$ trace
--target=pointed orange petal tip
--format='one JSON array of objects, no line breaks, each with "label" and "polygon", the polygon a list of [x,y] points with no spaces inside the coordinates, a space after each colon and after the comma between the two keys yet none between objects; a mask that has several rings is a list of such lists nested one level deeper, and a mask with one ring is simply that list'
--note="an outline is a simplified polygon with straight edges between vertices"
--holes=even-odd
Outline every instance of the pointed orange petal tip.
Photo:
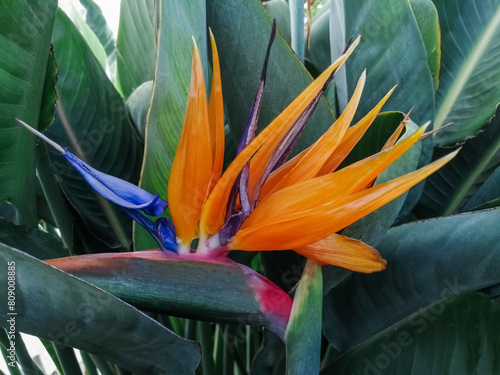
[{"label": "pointed orange petal tip", "polygon": [[336,234],[334,234],[326,238],[315,243],[294,250],[317,264],[323,265],[327,264],[342,267],[356,272],[369,273],[384,270],[387,262],[381,257],[377,250],[361,241]]},{"label": "pointed orange petal tip", "polygon": [[273,183],[275,185],[272,189],[267,185],[263,190],[266,195],[305,180],[315,177],[320,171],[324,165],[335,151],[349,126],[356,112],[363,90],[366,80],[366,69],[361,75],[356,86],[355,90],[344,111],[326,132],[312,145],[306,150],[297,163],[290,171],[279,180],[271,179],[268,185]]},{"label": "pointed orange petal tip", "polygon": [[198,225],[201,209],[205,201],[211,178],[213,165],[212,158],[212,146],[209,123],[208,109],[202,65],[197,46],[193,39],[193,55],[190,87],[184,121],[180,138],[172,166],[168,187],[168,198],[172,219],[183,248],[188,247],[191,241],[196,237],[198,230]]},{"label": "pointed orange petal tip", "polygon": [[210,129],[213,162],[213,166],[209,190],[209,194],[222,174],[224,155],[225,140],[224,121],[223,99],[219,58],[214,36],[211,30],[209,28],[212,51],[212,60],[213,62],[211,91],[208,105]]},{"label": "pointed orange petal tip", "polygon": [[203,208],[200,223],[200,230],[209,234],[216,234],[223,226],[226,212],[226,205],[233,183],[246,163],[252,158],[250,178],[255,180],[249,183],[251,190],[264,171],[272,154],[281,140],[314,98],[321,90],[331,74],[341,67],[359,43],[360,37],[359,35],[345,52],[318,77],[270,124],[236,157],[226,170],[214,188]]},{"label": "pointed orange petal tip", "polygon": [[354,125],[347,129],[339,145],[322,167],[318,174],[320,176],[325,174],[334,172],[355,146],[375,120],[384,105],[389,99],[396,87],[395,85],[376,106],[358,122]]}]

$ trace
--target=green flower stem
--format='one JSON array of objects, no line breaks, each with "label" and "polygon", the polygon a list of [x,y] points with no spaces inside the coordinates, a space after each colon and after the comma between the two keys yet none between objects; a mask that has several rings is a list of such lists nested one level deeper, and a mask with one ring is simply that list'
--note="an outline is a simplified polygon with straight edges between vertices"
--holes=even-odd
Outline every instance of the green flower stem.
[{"label": "green flower stem", "polygon": [[[5,363],[9,363],[11,361],[7,358],[10,354],[6,351],[10,346],[8,338],[6,333],[4,329],[0,327],[0,349],[2,353]],[[22,374],[16,362],[16,367],[8,366],[9,372],[12,375],[22,375]]]},{"label": "green flower stem", "polygon": [[246,370],[248,374],[250,371],[251,362],[252,356],[251,357],[252,351],[252,332],[251,327],[247,325],[246,328],[246,358],[245,356],[246,362]]},{"label": "green flower stem", "polygon": [[120,375],[134,375],[128,371],[125,370],[117,366],[115,366],[117,371],[117,374]]},{"label": "green flower stem", "polygon": [[322,309],[323,285],[322,270],[320,266],[310,261],[307,261],[303,274],[298,286],[294,299],[289,323],[285,334],[286,352],[286,375],[315,374],[319,372],[320,366],[321,341],[322,333]]},{"label": "green flower stem", "polygon": [[198,330],[200,337],[201,348],[202,354],[202,366],[204,375],[216,375],[215,368],[214,357],[213,355],[214,349],[212,333],[212,324],[208,322],[198,322]]},{"label": "green flower stem", "polygon": [[[12,375],[23,375],[20,370],[17,366],[15,367],[8,366],[9,374]],[[0,350],[4,359],[7,364],[9,360],[7,357],[9,354],[2,344],[1,346],[0,344]]]},{"label": "green flower stem", "polygon": [[196,341],[196,329],[197,321],[195,320],[190,319],[186,319],[185,324],[185,335],[184,337],[190,340]]},{"label": "green flower stem", "polygon": [[84,351],[80,351],[80,355],[81,355],[85,370],[86,375],[99,375],[97,368],[89,353],[88,353]]},{"label": "green flower stem", "polygon": [[15,344],[16,342],[15,348],[17,360],[20,364],[22,368],[24,373],[35,374],[43,375],[43,373],[33,361],[30,355],[20,334],[16,332],[16,339]]},{"label": "green flower stem", "polygon": [[174,316],[169,316],[170,323],[172,327],[172,330],[177,334],[182,336],[184,331],[184,320],[183,318],[173,317]]},{"label": "green flower stem", "polygon": [[[73,348],[59,345],[55,344],[54,347],[62,367],[63,371],[65,375],[78,375],[82,374],[80,367]],[[103,375],[108,375],[106,374],[103,373]]]},{"label": "green flower stem", "polygon": [[234,375],[234,356],[232,355],[235,351],[234,346],[232,343],[232,338],[234,337],[233,332],[234,334],[233,326],[228,324],[224,326],[223,353],[223,362],[222,375]]},{"label": "green flower stem", "polygon": [[217,374],[221,374],[223,366],[224,340],[224,324],[216,324],[214,338],[214,352],[213,356],[215,361],[215,368]]},{"label": "green flower stem", "polygon": [[39,338],[41,342],[45,349],[48,353],[56,367],[59,373],[63,374],[63,370],[60,362],[55,349],[54,344],[53,342],[47,339],[43,338]]},{"label": "green flower stem", "polygon": [[96,366],[98,368],[102,375],[115,375],[113,370],[111,368],[107,361],[96,355],[90,355]]}]

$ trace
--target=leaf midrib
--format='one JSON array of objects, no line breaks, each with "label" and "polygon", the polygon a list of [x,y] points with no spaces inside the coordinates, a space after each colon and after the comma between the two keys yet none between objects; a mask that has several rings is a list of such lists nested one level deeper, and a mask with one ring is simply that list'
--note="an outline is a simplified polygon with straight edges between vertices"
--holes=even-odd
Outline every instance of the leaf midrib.
[{"label": "leaf midrib", "polygon": [[449,89],[435,117],[434,125],[434,129],[440,128],[444,123],[447,117],[468,81],[473,72],[494,36],[500,24],[500,5],[491,20],[476,43],[475,47],[471,50],[462,67],[459,71],[454,82]]},{"label": "leaf midrib", "polygon": [[493,158],[500,149],[500,136],[497,136],[495,141],[490,146],[479,160],[476,167],[456,190],[455,194],[452,198],[449,204],[446,208],[443,213],[444,217],[450,215],[456,212],[459,206],[475,182],[487,167],[492,158]]}]

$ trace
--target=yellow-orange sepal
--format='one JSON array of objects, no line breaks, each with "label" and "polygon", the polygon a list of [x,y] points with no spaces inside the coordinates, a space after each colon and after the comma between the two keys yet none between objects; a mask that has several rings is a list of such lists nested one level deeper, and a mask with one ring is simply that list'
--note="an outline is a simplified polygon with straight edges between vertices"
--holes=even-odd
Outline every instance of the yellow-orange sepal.
[{"label": "yellow-orange sepal", "polygon": [[333,265],[348,269],[357,272],[369,273],[384,270],[387,263],[374,248],[361,241],[340,235],[336,234],[332,234],[324,239],[314,243],[293,250],[314,262],[321,265]]}]

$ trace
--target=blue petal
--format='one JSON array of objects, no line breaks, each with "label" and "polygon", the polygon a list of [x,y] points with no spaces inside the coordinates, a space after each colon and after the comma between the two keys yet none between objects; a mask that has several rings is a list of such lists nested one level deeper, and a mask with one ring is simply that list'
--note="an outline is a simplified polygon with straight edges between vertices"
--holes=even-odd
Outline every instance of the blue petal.
[{"label": "blue petal", "polygon": [[155,225],[156,234],[155,238],[158,238],[162,243],[165,249],[177,252],[178,243],[176,239],[175,228],[172,222],[168,219],[164,217],[161,217],[156,220]]},{"label": "blue petal", "polygon": [[158,216],[162,214],[168,206],[167,202],[152,194],[128,182],[101,172],[91,167],[76,157],[76,156],[64,149],[63,155],[77,170],[94,190],[107,199],[120,206],[130,209],[136,209],[141,210],[148,215],[154,216]]},{"label": "blue petal", "polygon": [[177,252],[177,245],[175,229],[171,221],[164,217],[160,217],[154,222],[136,210],[124,208],[124,211],[132,217],[134,221],[135,221],[148,231],[158,244],[162,251],[168,251]]}]

